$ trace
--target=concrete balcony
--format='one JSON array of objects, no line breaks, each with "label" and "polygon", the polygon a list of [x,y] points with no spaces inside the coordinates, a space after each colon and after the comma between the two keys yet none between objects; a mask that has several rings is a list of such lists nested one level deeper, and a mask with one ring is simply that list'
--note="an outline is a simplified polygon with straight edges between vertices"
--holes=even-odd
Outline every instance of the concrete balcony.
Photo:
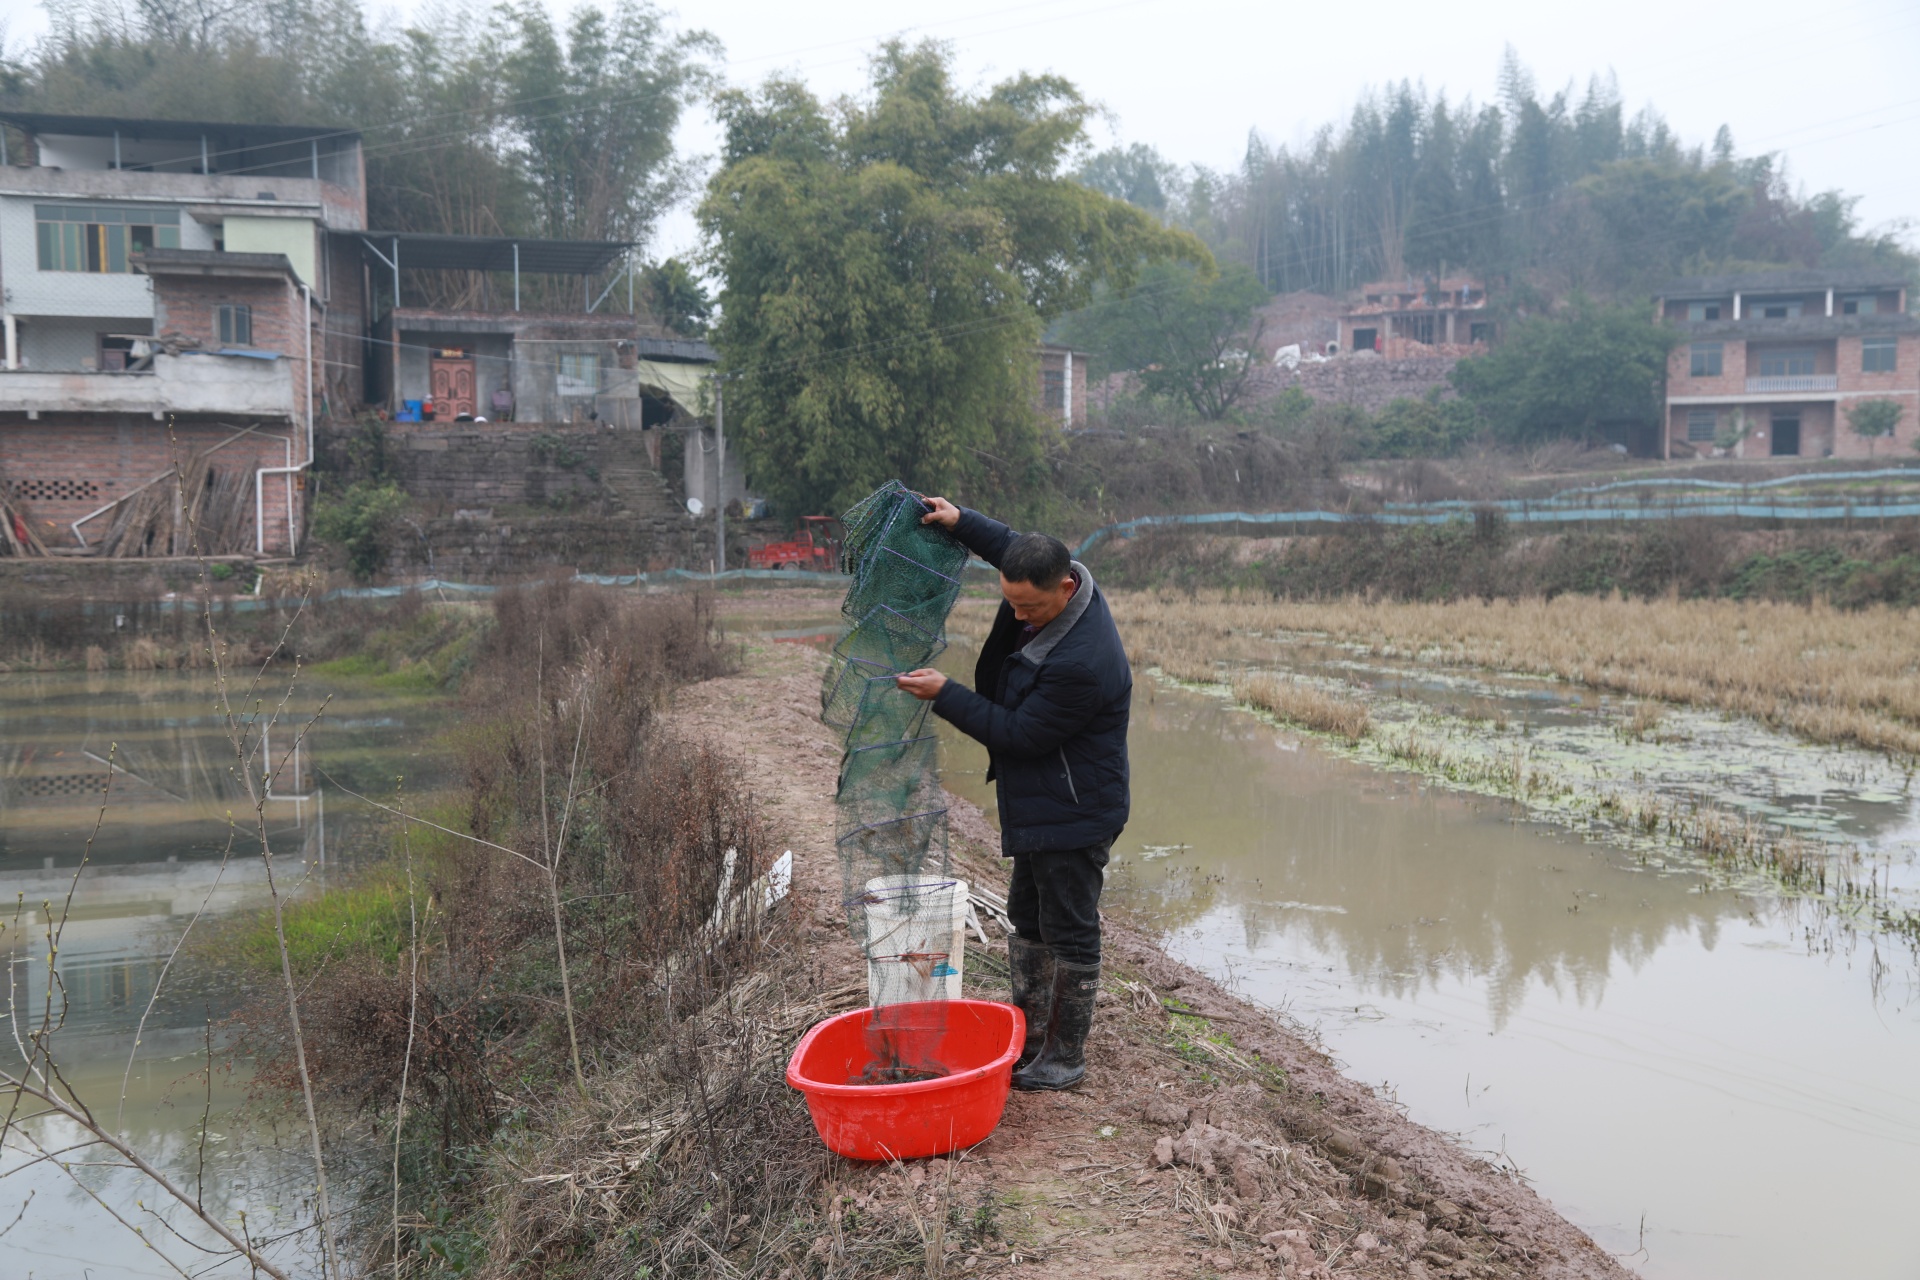
[{"label": "concrete balcony", "polygon": [[24,413],[29,416],[87,414],[136,414],[160,419],[170,414],[212,415],[293,420],[297,402],[290,362],[283,359],[230,356],[156,354],[152,371],[127,372],[0,370],[0,413]]},{"label": "concrete balcony", "polygon": [[1745,391],[1750,394],[1835,391],[1837,387],[1837,374],[1815,374],[1809,375],[1748,377],[1745,381]]}]

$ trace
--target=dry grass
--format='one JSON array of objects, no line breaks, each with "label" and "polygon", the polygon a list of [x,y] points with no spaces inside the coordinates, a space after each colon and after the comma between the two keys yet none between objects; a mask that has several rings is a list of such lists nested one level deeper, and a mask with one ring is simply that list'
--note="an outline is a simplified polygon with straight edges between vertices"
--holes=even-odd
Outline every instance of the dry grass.
[{"label": "dry grass", "polygon": [[1665,707],[1659,702],[1643,699],[1635,703],[1632,713],[1622,731],[1629,738],[1636,741],[1643,741],[1656,730],[1665,717]]},{"label": "dry grass", "polygon": [[1223,682],[1223,674],[1219,666],[1212,660],[1177,651],[1147,655],[1143,665],[1157,668],[1165,675],[1179,681],[1195,684],[1218,684]]},{"label": "dry grass", "polygon": [[1353,743],[1366,736],[1369,729],[1369,714],[1365,705],[1355,700],[1337,696],[1296,680],[1261,674],[1237,682],[1233,689],[1239,702],[1270,713],[1280,720],[1317,732],[1333,734]]},{"label": "dry grass", "polygon": [[1272,666],[1282,645],[1306,633],[1366,647],[1374,656],[1551,676],[1600,690],[1741,714],[1819,742],[1847,743],[1904,755],[1920,755],[1920,611],[1885,608],[1842,611],[1822,605],[1669,599],[1648,601],[1566,595],[1550,600],[1437,603],[1379,602],[1353,598],[1319,603],[1238,599],[1219,592],[1189,596],[1116,592],[1111,602],[1130,650],[1137,655],[1181,653],[1189,661]]}]

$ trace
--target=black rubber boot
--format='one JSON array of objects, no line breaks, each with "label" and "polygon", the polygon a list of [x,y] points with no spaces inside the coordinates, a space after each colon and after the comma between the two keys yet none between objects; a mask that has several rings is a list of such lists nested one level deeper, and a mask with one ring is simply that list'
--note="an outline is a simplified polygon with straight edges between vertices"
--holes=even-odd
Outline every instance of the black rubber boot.
[{"label": "black rubber boot", "polygon": [[1024,1048],[1014,1068],[1017,1072],[1028,1066],[1040,1053],[1050,1024],[1055,978],[1054,952],[1043,943],[1013,935],[1008,938],[1012,1002],[1027,1018]]},{"label": "black rubber boot", "polygon": [[1031,1065],[1013,1075],[1012,1086],[1017,1089],[1032,1091],[1068,1089],[1081,1081],[1085,1073],[1084,1051],[1099,988],[1100,964],[1076,965],[1056,959],[1051,1021],[1044,1049]]}]

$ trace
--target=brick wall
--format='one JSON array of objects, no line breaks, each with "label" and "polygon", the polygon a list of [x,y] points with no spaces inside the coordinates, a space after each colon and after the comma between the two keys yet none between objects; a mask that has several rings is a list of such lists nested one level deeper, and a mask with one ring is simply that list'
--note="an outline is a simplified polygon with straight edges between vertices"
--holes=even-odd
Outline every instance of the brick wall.
[{"label": "brick wall", "polygon": [[248,305],[252,310],[252,347],[279,351],[295,362],[304,355],[305,339],[297,321],[301,295],[289,279],[271,280],[219,277],[199,278],[169,275],[155,278],[155,333],[179,332],[208,346],[219,346],[215,309],[224,304]]},{"label": "brick wall", "polygon": [[[290,441],[294,460],[299,460],[305,439],[283,427],[234,438],[237,430],[229,424],[210,422],[167,422],[127,416],[78,415],[64,420],[46,416],[34,422],[0,424],[0,464],[40,538],[52,548],[78,545],[69,523],[128,493],[196,453],[226,443],[214,453],[215,467],[242,468],[250,477],[258,467],[286,465]],[[269,553],[285,554],[287,539],[287,503],[291,495],[295,529],[304,529],[304,490],[296,481],[290,493],[287,476],[266,477],[266,545]],[[104,532],[108,517],[100,517],[82,528],[91,540]],[[252,508],[249,504],[246,526],[252,538]]]},{"label": "brick wall", "polygon": [[[1690,409],[1712,409],[1723,421],[1742,410],[1751,425],[1750,436],[1734,448],[1733,457],[1770,457],[1772,418],[1775,410],[1799,412],[1801,419],[1801,456],[1862,458],[1910,452],[1920,437],[1920,334],[1899,333],[1894,371],[1866,373],[1862,368],[1862,334],[1784,342],[1740,336],[1714,340],[1721,348],[1722,366],[1720,374],[1696,377],[1691,374],[1692,341],[1679,342],[1669,356],[1667,390],[1669,397],[1731,397],[1733,402],[1705,405],[1668,404],[1667,421],[1672,456],[1676,458],[1710,455],[1713,444],[1686,440]],[[1812,349],[1816,356],[1815,373],[1835,376],[1835,391],[1792,400],[1745,392],[1748,374],[1758,375],[1758,354],[1766,348],[1782,346]],[[1870,441],[1852,432],[1846,411],[1863,400],[1891,399],[1905,407],[1894,436]]]}]

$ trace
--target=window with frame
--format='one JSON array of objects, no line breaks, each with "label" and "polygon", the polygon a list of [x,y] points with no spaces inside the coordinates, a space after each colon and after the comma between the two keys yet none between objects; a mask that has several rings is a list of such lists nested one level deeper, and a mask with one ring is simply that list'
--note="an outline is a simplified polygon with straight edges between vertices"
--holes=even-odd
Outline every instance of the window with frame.
[{"label": "window with frame", "polygon": [[103,273],[130,273],[134,256],[155,248],[180,248],[179,210],[136,206],[36,204],[35,209],[39,270],[48,271]]},{"label": "window with frame", "polygon": [[1689,374],[1693,377],[1720,376],[1723,370],[1723,343],[1696,343],[1690,345],[1690,357]]},{"label": "window with frame", "polygon": [[1711,409],[1693,409],[1688,412],[1687,419],[1686,440],[1691,443],[1710,443],[1715,440],[1718,427],[1718,416],[1716,411]]},{"label": "window with frame", "polygon": [[558,360],[556,393],[564,397],[578,397],[596,395],[599,390],[599,354],[590,353],[561,353]]},{"label": "window with frame", "polygon": [[1862,372],[1897,372],[1897,338],[1892,336],[1863,337],[1862,344]]},{"label": "window with frame", "polygon": [[1799,300],[1785,299],[1756,301],[1755,308],[1761,319],[1782,320],[1799,318],[1802,313],[1802,304]]},{"label": "window with frame", "polygon": [[1042,371],[1042,399],[1043,407],[1047,412],[1064,413],[1066,402],[1066,380],[1064,370],[1047,369]]},{"label": "window with frame", "polygon": [[1840,301],[1841,314],[1847,316],[1875,314],[1878,309],[1876,294],[1845,296]]},{"label": "window with frame", "polygon": [[1762,351],[1759,356],[1758,377],[1788,377],[1809,376],[1815,374],[1815,353],[1810,350],[1791,349]]},{"label": "window with frame", "polygon": [[216,339],[222,347],[251,347],[253,342],[250,305],[240,304],[221,304],[216,307]]},{"label": "window with frame", "polygon": [[1692,302],[1687,305],[1687,320],[1692,322],[1718,321],[1721,317],[1721,303]]}]

